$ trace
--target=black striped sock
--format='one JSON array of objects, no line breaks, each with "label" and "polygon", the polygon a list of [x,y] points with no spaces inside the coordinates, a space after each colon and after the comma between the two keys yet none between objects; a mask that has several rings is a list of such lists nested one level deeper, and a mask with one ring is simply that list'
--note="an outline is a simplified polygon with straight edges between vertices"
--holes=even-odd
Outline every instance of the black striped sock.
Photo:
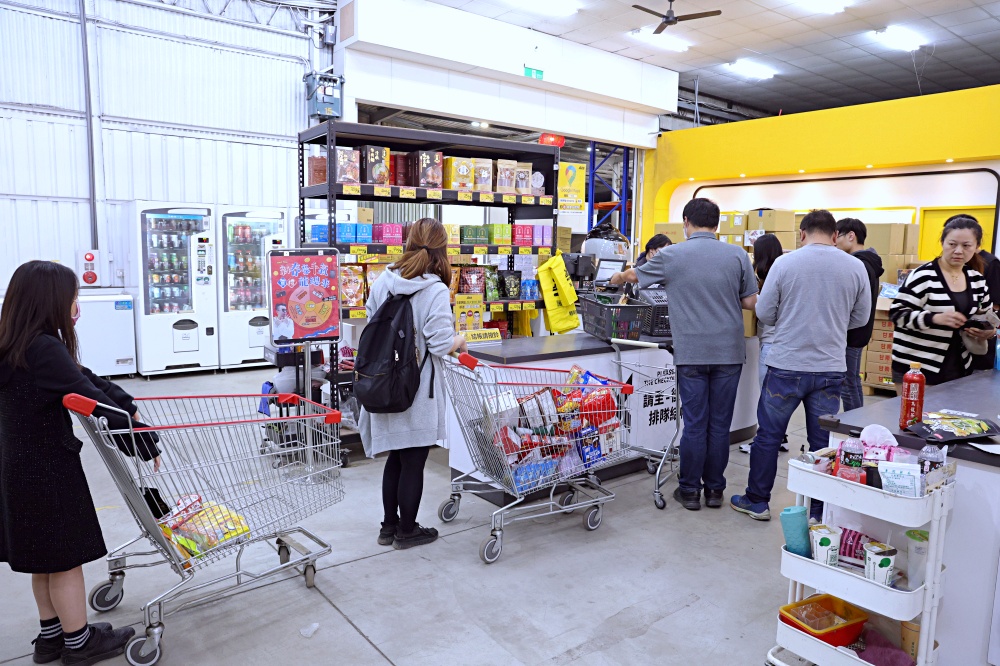
[{"label": "black striped sock", "polygon": [[82,649],[86,644],[90,636],[90,629],[89,625],[85,625],[83,628],[75,632],[66,633],[64,634],[65,646],[67,649],[74,650]]},{"label": "black striped sock", "polygon": [[42,638],[51,639],[59,637],[63,632],[59,617],[46,620],[40,620],[41,629],[40,634]]}]

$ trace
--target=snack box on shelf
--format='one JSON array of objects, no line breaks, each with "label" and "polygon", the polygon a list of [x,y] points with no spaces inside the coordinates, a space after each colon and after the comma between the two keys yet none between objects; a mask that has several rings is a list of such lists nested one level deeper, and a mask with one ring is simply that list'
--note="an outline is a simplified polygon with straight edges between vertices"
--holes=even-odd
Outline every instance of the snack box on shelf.
[{"label": "snack box on shelf", "polygon": [[[336,182],[344,184],[355,184],[360,182],[360,173],[361,175],[360,163],[361,159],[359,150],[338,146],[335,151],[336,169]],[[324,182],[326,178],[324,165]]]},{"label": "snack box on shelf", "polygon": [[447,189],[458,190],[471,190],[473,183],[473,173],[474,165],[472,160],[468,158],[456,157],[444,157],[443,187]]},{"label": "snack box on shelf", "polygon": [[534,242],[534,226],[527,224],[514,224],[512,235],[514,245],[523,246],[531,246]]},{"label": "snack box on shelf", "polygon": [[389,167],[390,151],[388,147],[367,145],[360,148],[361,156],[361,165],[362,179],[364,183],[384,186],[391,184],[389,179],[390,173]]},{"label": "snack box on shelf", "polygon": [[490,224],[486,225],[489,243],[497,245],[510,245],[512,241],[512,228],[510,224],[502,223],[497,224]]},{"label": "snack box on shelf", "polygon": [[825,563],[791,553],[782,546],[781,572],[784,577],[804,584],[813,589],[835,591],[839,597],[861,606],[870,611],[898,620],[911,620],[921,613],[924,599],[924,585],[913,591],[896,589],[865,578],[860,570],[856,573],[846,568],[830,566]]},{"label": "snack box on shelf", "polygon": [[461,244],[461,225],[455,224],[445,224],[444,227],[448,234],[448,245],[456,245]]},{"label": "snack box on shelf", "polygon": [[460,232],[461,244],[489,244],[489,235],[485,226],[479,225],[463,225]]},{"label": "snack box on shelf", "polygon": [[337,242],[357,242],[357,223],[344,223],[336,222]]},{"label": "snack box on shelf", "polygon": [[356,227],[355,242],[360,243],[373,243],[373,224],[358,223],[354,226]]},{"label": "snack box on shelf", "polygon": [[443,153],[436,151],[413,151],[408,156],[408,183],[414,186],[428,188],[441,188],[443,184],[443,170],[444,162]]},{"label": "snack box on shelf", "polygon": [[922,527],[933,519],[936,504],[946,514],[950,509],[953,499],[952,485],[937,489],[921,497],[906,497],[837,477],[816,469],[811,464],[796,460],[788,460],[788,489],[794,493],[822,501],[906,527]]},{"label": "snack box on shelf", "polygon": [[401,224],[385,223],[373,224],[372,233],[372,242],[390,245],[394,244],[399,245],[403,243],[403,228]]}]

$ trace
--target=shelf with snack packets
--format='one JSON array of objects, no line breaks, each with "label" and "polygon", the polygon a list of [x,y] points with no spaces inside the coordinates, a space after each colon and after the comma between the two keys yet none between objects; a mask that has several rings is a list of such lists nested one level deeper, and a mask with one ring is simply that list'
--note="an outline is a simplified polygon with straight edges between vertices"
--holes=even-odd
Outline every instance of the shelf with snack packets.
[{"label": "shelf with snack packets", "polygon": [[[539,299],[537,300],[511,300],[491,301],[484,304],[487,312],[497,313],[506,312],[515,312],[537,310],[541,310],[545,308],[544,300]],[[342,318],[347,319],[360,319],[367,318],[366,307],[346,307],[342,309]]]},{"label": "shelf with snack packets", "polygon": [[[457,245],[449,245],[447,252],[449,256],[468,255],[535,255],[548,256],[552,254],[552,248],[548,246],[536,246],[501,244],[461,244]],[[336,248],[340,253],[366,257],[397,256],[403,253],[405,243],[389,244],[337,243]],[[370,259],[369,263],[380,263],[381,259]]]},{"label": "shelf with snack packets", "polygon": [[335,183],[329,186],[325,183],[300,187],[300,196],[305,199],[327,199],[331,190],[337,198],[347,200],[370,201],[380,201],[400,203],[433,203],[437,202],[453,204],[508,206],[512,205],[533,206],[553,208],[555,204],[554,195],[537,195],[416,187],[385,185]]}]

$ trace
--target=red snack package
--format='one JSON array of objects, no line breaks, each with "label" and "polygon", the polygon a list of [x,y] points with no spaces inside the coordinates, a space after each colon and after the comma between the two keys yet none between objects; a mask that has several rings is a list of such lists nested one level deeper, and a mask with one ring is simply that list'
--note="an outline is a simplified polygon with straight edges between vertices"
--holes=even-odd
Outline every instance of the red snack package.
[{"label": "red snack package", "polygon": [[494,444],[506,454],[509,455],[517,453],[521,447],[521,442],[520,438],[512,428],[508,427],[504,427],[496,434]]},{"label": "red snack package", "polygon": [[601,388],[592,391],[582,399],[580,410],[582,415],[584,416],[592,423],[602,424],[615,416],[617,411],[617,406],[614,394],[609,388]]}]

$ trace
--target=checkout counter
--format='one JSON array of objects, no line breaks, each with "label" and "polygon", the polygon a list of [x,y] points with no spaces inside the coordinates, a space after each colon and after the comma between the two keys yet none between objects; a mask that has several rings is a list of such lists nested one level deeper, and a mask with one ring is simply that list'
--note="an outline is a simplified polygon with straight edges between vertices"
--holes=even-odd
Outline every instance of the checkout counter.
[{"label": "checkout counter", "polygon": [[[946,568],[935,636],[940,645],[939,664],[970,666],[1000,665],[1000,513],[1000,441],[982,439],[977,445],[965,443],[949,446],[948,459],[957,463],[955,502],[946,531],[943,562]],[[943,385],[926,388],[924,411],[948,409],[976,414],[994,421],[1000,420],[1000,371],[984,371]],[[821,426],[838,439],[871,424],[883,425],[893,432],[900,446],[916,450],[922,448],[926,442],[912,434],[898,432],[900,401],[897,397],[821,420]]]}]

